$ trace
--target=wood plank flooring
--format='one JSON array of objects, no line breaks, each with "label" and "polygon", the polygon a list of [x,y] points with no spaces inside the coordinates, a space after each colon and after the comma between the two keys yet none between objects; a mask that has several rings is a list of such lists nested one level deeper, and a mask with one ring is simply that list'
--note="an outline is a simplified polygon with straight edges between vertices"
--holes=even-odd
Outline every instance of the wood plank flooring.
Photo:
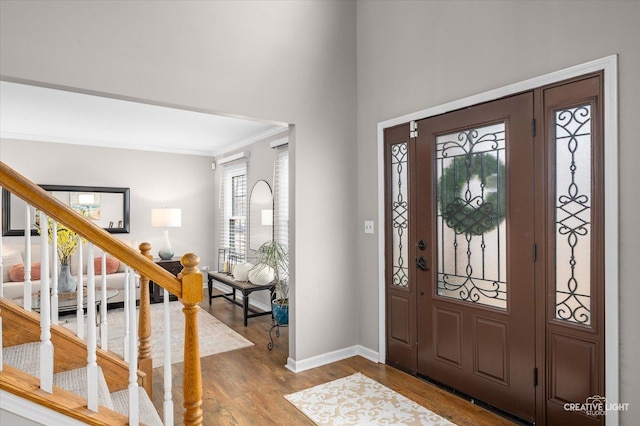
[{"label": "wood plank flooring", "polygon": [[[202,358],[201,362],[203,374],[203,408],[205,425],[314,425],[311,421],[282,396],[320,384],[360,372],[459,425],[513,425],[510,421],[438,388],[433,385],[383,364],[375,363],[358,356],[317,368],[295,374],[284,367],[288,356],[288,328],[281,328],[280,337],[274,339],[274,348],[271,352],[266,348],[269,341],[270,316],[250,318],[247,327],[243,327],[242,308],[216,297],[210,307],[206,295],[200,306],[253,343],[250,347]],[[182,424],[182,364],[174,364],[172,369],[175,424]],[[163,386],[163,368],[156,368],[154,372],[154,405],[162,414]]]}]

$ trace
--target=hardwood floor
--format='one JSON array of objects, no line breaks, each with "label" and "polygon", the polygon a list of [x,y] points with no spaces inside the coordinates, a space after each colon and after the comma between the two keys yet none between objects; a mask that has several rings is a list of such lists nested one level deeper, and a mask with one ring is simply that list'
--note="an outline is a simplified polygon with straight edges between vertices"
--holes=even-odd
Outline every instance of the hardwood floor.
[{"label": "hardwood floor", "polygon": [[[214,299],[210,307],[206,296],[200,306],[253,343],[250,347],[201,358],[203,376],[203,408],[205,425],[314,425],[311,421],[283,397],[288,394],[359,372],[371,378],[459,425],[513,425],[508,420],[410,375],[385,365],[372,362],[359,356],[295,374],[284,367],[288,356],[288,328],[281,328],[280,338],[275,338],[272,352],[267,349],[271,324],[269,316],[250,318],[247,328],[243,326],[242,309],[220,298]],[[173,364],[173,370],[175,424],[182,424],[182,364]],[[154,390],[153,401],[158,411],[162,414],[163,384],[163,368],[156,368],[154,372]],[[207,339],[206,334],[199,339]]]}]

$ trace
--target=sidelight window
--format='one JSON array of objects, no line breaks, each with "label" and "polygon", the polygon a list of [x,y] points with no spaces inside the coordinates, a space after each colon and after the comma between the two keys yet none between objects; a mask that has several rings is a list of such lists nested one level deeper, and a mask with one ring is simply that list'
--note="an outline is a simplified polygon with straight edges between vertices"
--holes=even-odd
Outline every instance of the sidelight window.
[{"label": "sidelight window", "polygon": [[390,168],[389,173],[391,185],[391,199],[392,243],[392,278],[391,285],[398,287],[408,287],[408,238],[408,225],[409,221],[408,214],[409,210],[408,201],[408,142],[390,145]]},{"label": "sidelight window", "polygon": [[590,296],[591,276],[591,171],[592,157],[591,106],[587,104],[571,108],[555,111],[555,167],[556,185],[555,204],[556,225],[555,244],[556,278],[555,288],[556,304],[555,315],[556,319],[587,325],[591,322]]}]

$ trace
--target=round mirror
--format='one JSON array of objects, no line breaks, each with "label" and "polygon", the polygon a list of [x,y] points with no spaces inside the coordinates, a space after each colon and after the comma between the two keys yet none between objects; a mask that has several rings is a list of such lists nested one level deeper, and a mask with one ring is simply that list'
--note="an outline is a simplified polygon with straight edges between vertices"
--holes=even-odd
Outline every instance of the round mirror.
[{"label": "round mirror", "polygon": [[271,189],[268,183],[263,180],[259,180],[254,186],[251,192],[249,214],[249,223],[250,227],[249,238],[251,250],[257,250],[263,243],[272,241],[273,237],[273,199]]}]

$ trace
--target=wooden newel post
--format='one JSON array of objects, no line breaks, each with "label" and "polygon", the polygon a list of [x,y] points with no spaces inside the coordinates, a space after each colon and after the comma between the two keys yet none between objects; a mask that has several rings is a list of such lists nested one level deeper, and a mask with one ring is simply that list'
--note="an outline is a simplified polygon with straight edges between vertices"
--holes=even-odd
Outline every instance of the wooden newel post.
[{"label": "wooden newel post", "polygon": [[[149,278],[140,274],[140,293],[139,316],[138,339],[139,337],[138,356],[138,369],[144,372],[146,376],[143,386],[150,398],[152,397],[153,387],[153,372],[151,350],[151,326],[150,307]],[[153,257],[151,253],[151,245],[148,243],[140,243],[139,248],[142,255],[153,261]]]},{"label": "wooden newel post", "polygon": [[203,421],[202,402],[202,379],[199,348],[198,323],[197,313],[199,309],[198,304],[202,299],[203,289],[202,275],[197,267],[200,261],[199,257],[193,253],[187,253],[180,260],[184,268],[179,277],[182,283],[182,295],[183,311],[185,315],[184,366],[183,381],[184,405],[185,410],[184,419],[184,425],[201,425]]}]

